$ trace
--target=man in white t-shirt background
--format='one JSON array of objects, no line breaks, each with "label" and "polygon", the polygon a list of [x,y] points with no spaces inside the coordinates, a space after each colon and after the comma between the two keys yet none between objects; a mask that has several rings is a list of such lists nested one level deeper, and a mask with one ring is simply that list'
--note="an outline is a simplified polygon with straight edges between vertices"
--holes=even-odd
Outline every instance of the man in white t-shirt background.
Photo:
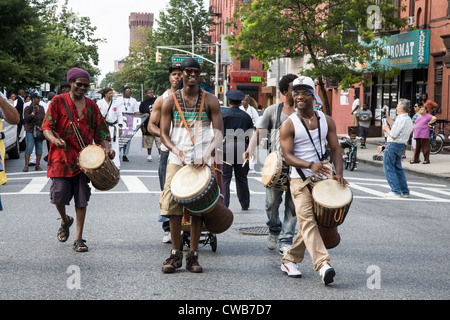
[{"label": "man in white t-shirt background", "polygon": [[[134,113],[138,114],[139,112],[139,104],[135,98],[131,97],[132,93],[132,91],[130,87],[124,87],[123,94],[123,96],[118,98],[116,101],[119,106],[122,110],[123,113]],[[119,148],[124,151],[122,151],[123,155],[123,159],[121,159],[125,162],[128,162],[129,160],[127,157],[128,153],[129,154],[131,142],[131,138],[124,147]]]}]

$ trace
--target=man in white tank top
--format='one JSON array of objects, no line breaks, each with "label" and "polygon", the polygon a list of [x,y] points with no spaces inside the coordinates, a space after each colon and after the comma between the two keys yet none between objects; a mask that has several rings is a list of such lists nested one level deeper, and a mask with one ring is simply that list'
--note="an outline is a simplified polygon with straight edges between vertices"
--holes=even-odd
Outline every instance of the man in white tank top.
[{"label": "man in white tank top", "polygon": [[296,213],[299,225],[299,231],[291,248],[282,260],[281,270],[291,277],[301,277],[301,273],[296,264],[302,262],[306,248],[312,258],[314,267],[326,285],[333,282],[335,272],[330,263],[330,257],[321,237],[313,211],[313,202],[309,188],[303,185],[303,179],[297,170],[302,170],[304,178],[310,177],[313,181],[332,174],[324,158],[326,141],[331,150],[336,172],[334,178],[342,185],[348,185],[343,176],[343,165],[342,156],[336,132],[336,127],[332,118],[319,111],[314,111],[314,104],[315,96],[314,91],[315,85],[311,78],[300,76],[293,83],[292,91],[297,112],[293,113],[282,125],[280,131],[280,143],[286,163],[291,166],[290,180],[290,188],[293,201],[296,209]]},{"label": "man in white tank top", "polygon": [[[148,124],[147,130],[156,137],[160,137],[160,127],[159,127],[161,115],[161,107],[164,100],[178,89],[181,79],[181,64],[174,64],[169,67],[169,81],[171,87],[164,92],[162,96],[160,96],[155,100]],[[169,155],[169,151],[165,145],[161,143],[161,152],[159,162],[158,173],[161,191],[163,190],[166,178],[166,169]],[[162,222],[162,229],[164,230],[163,243],[170,243],[171,241],[169,219],[159,215],[157,219],[158,222]]]},{"label": "man in white tank top", "polygon": [[[166,181],[160,200],[161,215],[170,218],[170,229],[172,240],[172,248],[170,257],[164,263],[162,269],[163,273],[172,273],[182,265],[182,252],[179,248],[183,213],[183,209],[181,205],[173,200],[170,194],[170,182],[177,171],[181,169],[184,164],[193,166],[195,168],[203,167],[211,161],[212,153],[221,145],[223,138],[223,121],[218,99],[210,93],[202,91],[198,83],[201,71],[199,63],[194,58],[188,58],[181,63],[183,83],[183,88],[176,91],[172,96],[168,96],[163,102],[161,109],[160,134],[162,143],[170,150],[169,160],[166,171]],[[186,257],[186,269],[196,274],[204,271],[198,262],[198,254],[197,250],[203,223],[203,216],[191,214],[190,238],[190,250]],[[180,114],[188,115],[185,119],[186,125],[190,129],[185,128]],[[194,132],[200,133],[197,137]],[[193,137],[192,143],[190,137]]]}]

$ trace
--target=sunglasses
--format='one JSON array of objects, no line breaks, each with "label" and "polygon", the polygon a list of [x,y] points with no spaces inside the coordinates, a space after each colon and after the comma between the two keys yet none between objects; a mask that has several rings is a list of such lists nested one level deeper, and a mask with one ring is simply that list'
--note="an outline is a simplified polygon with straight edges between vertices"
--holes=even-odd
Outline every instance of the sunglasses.
[{"label": "sunglasses", "polygon": [[75,85],[80,88],[82,87],[87,88],[89,87],[89,84],[81,83],[79,82],[75,82]]},{"label": "sunglasses", "polygon": [[187,68],[183,70],[188,74],[194,73],[194,74],[198,75],[202,72],[201,71],[200,69]]},{"label": "sunglasses", "polygon": [[296,91],[293,95],[293,97],[299,97],[297,96],[308,97],[313,96],[314,94],[310,92],[304,91],[298,92],[300,91]]}]

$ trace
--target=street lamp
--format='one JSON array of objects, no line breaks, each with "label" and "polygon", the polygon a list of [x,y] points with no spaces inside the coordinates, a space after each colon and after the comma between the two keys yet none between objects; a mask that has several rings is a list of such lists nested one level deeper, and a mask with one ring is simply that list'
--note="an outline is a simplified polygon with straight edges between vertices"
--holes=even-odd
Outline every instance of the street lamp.
[{"label": "street lamp", "polygon": [[194,33],[193,28],[192,21],[191,17],[188,16],[185,11],[182,10],[177,8],[173,8],[171,9],[176,10],[180,12],[188,19],[191,31],[191,36],[192,38],[191,43],[192,47],[191,51],[192,53],[192,57],[194,57]]}]

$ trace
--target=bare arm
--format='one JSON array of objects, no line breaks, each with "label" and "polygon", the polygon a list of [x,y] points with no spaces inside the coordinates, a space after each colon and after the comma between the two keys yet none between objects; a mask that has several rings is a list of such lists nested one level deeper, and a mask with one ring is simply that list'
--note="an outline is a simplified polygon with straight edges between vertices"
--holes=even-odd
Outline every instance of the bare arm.
[{"label": "bare arm", "polygon": [[160,129],[158,126],[159,122],[160,124],[161,113],[161,109],[163,101],[163,96],[159,96],[156,100],[153,106],[153,109],[151,114],[150,117],[147,128],[148,132],[149,132],[155,136],[159,137],[161,135],[160,133]]},{"label": "bare arm", "polygon": [[342,154],[340,146],[336,132],[336,126],[334,120],[330,116],[326,115],[326,117],[328,128],[327,140],[329,148],[331,149],[332,157],[336,173],[334,177],[340,184],[344,186],[349,183],[343,178],[343,163]]},{"label": "bare arm", "polygon": [[6,99],[6,96],[4,99],[3,96],[4,95],[0,96],[0,108],[2,111],[4,116],[4,120],[13,125],[18,124],[20,120],[20,117],[18,111],[12,106],[9,103]]}]

